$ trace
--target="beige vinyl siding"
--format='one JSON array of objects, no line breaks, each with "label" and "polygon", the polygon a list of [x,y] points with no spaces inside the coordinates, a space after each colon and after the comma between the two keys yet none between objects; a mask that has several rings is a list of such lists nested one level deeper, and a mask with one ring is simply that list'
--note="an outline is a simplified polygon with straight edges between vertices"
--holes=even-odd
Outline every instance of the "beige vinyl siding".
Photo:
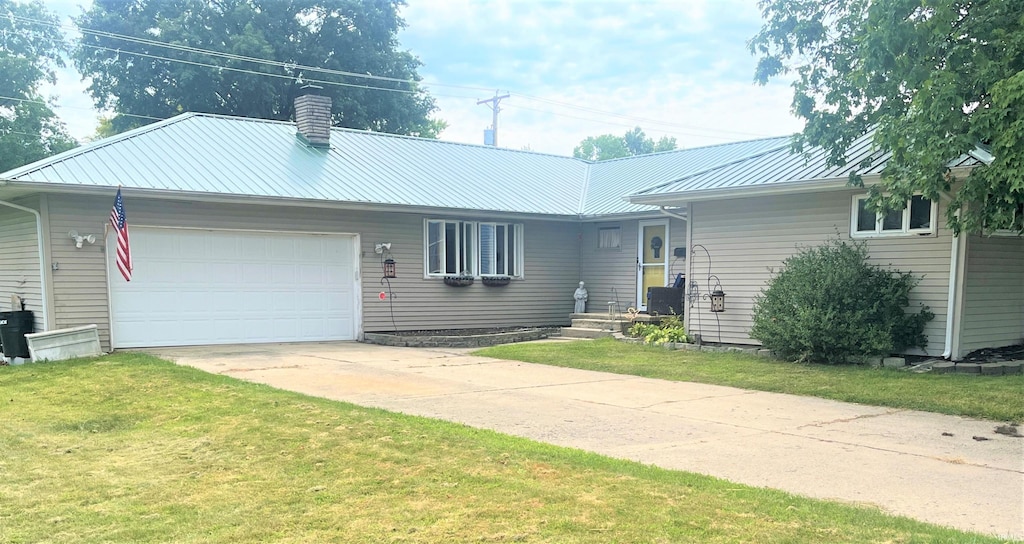
[{"label": "beige vinyl siding", "polygon": [[968,241],[964,285],[965,292],[960,350],[960,356],[977,349],[1010,345],[1024,341],[1024,237],[1008,236],[971,236]]},{"label": "beige vinyl siding", "polygon": [[[726,343],[759,344],[749,336],[754,300],[770,279],[772,270],[779,270],[785,258],[797,252],[799,247],[818,245],[837,234],[844,239],[849,239],[853,195],[860,192],[843,190],[789,195],[745,198],[691,203],[692,243],[705,245],[711,256],[711,274],[718,275],[726,295],[726,312],[717,315],[721,325],[721,340]],[[952,232],[942,227],[945,208],[941,202],[938,212],[939,229],[936,236],[907,236],[866,239],[873,263],[911,272],[923,278],[912,294],[912,308],[917,309],[920,302],[926,305],[937,315],[926,327],[929,342],[926,353],[936,355],[943,353],[944,343]],[[688,316],[690,332],[700,332],[707,341],[718,341],[718,324],[707,300],[701,299],[699,315]],[[691,253],[691,280],[697,281],[703,294],[708,290],[708,259],[700,249]]]},{"label": "beige vinyl siding", "polygon": [[[52,277],[53,321],[56,329],[96,324],[104,350],[110,349],[106,272],[104,254],[104,236],[106,223],[113,201],[113,193],[108,202],[95,198],[47,195],[48,208],[50,257],[53,268]],[[92,234],[97,238],[94,244],[84,244],[79,250],[67,234],[72,230],[76,230],[82,235]]]},{"label": "beige vinyl siding", "polygon": [[[588,312],[607,312],[609,301],[617,301],[618,311],[623,313],[637,304],[637,252],[639,220],[585,222],[580,225],[578,230],[582,233],[580,251],[583,264],[580,279],[586,282],[589,296]],[[649,220],[669,220],[669,239],[666,247],[669,257],[669,283],[673,280],[676,273],[685,273],[685,258],[674,258],[674,248],[686,248],[686,222],[680,219],[663,216],[652,216]],[[617,249],[598,248],[599,229],[618,226],[621,230],[621,247]]]},{"label": "beige vinyl siding", "polygon": [[[30,213],[0,205],[0,311],[20,310],[20,307],[11,308],[11,295],[17,295],[25,299],[26,309],[34,312],[36,332],[45,330],[41,291],[37,226],[35,216]],[[17,201],[18,205],[35,209],[39,201],[33,199],[28,201]]]},{"label": "beige vinyl siding", "polygon": [[[332,209],[173,201],[135,198],[127,191],[124,196],[129,226],[146,226],[359,234],[363,318],[363,331],[393,330],[391,308],[394,312],[394,324],[401,330],[568,324],[579,265],[575,223],[537,220],[499,219],[524,225],[524,278],[503,287],[488,287],[479,282],[459,289],[445,285],[440,278],[424,279],[424,218],[462,218],[458,215],[357,211]],[[54,274],[55,314],[60,327],[97,323],[104,346],[109,346],[109,313],[107,299],[106,260],[101,242],[77,250],[67,237],[68,229],[102,236],[114,195],[107,199],[88,197],[50,196],[49,204],[54,262],[61,266]],[[382,278],[380,256],[374,253],[374,243],[391,241],[398,277],[391,280],[392,300],[380,302],[378,293],[388,290]],[[110,281],[122,281],[118,275]]]}]

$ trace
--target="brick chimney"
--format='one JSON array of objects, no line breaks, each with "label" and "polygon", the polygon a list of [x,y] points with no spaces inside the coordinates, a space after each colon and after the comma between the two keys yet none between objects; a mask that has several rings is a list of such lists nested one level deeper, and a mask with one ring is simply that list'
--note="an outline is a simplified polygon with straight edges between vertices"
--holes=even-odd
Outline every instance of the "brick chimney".
[{"label": "brick chimney", "polygon": [[307,143],[314,147],[329,148],[331,122],[331,108],[332,102],[330,97],[316,93],[323,88],[312,85],[308,85],[301,88],[302,94],[295,99],[294,106],[297,129],[297,135]]}]

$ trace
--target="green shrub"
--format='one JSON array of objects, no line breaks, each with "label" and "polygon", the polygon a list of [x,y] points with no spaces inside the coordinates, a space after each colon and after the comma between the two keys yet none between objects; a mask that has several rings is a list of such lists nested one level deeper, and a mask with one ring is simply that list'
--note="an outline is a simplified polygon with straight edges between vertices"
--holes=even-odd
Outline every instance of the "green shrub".
[{"label": "green shrub", "polygon": [[671,343],[683,343],[688,342],[688,338],[681,320],[679,316],[672,315],[662,318],[660,324],[638,322],[633,324],[628,331],[630,336],[638,338],[642,338],[645,342],[654,344]]},{"label": "green shrub", "polygon": [[868,356],[884,355],[915,346],[924,348],[927,342],[923,326],[935,316],[926,305],[914,313],[908,313],[909,295],[919,280],[909,273],[885,269],[867,262],[868,253],[865,243],[833,239],[820,246],[805,249],[784,261],[784,268],[770,280],[767,287],[755,301],[751,336],[782,356],[803,361],[841,363]]}]

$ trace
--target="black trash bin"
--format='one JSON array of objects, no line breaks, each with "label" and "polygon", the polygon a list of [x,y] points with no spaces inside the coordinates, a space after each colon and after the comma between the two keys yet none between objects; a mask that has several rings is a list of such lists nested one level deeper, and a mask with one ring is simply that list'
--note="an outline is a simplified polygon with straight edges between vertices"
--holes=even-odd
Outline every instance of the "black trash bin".
[{"label": "black trash bin", "polygon": [[34,315],[32,311],[0,312],[0,346],[5,357],[10,358],[18,357],[29,358],[29,352],[25,335],[34,332]]}]

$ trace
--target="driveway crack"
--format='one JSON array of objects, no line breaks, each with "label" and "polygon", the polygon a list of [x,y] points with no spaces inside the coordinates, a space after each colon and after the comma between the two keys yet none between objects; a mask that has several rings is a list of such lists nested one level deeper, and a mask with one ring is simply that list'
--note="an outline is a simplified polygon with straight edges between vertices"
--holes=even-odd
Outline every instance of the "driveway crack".
[{"label": "driveway crack", "polygon": [[803,429],[809,427],[821,427],[838,423],[846,423],[864,419],[867,419],[896,414],[905,412],[908,410],[900,409],[893,409],[882,412],[873,414],[863,414],[851,417],[844,418],[840,418],[833,420],[810,423],[797,427],[797,430]]}]

